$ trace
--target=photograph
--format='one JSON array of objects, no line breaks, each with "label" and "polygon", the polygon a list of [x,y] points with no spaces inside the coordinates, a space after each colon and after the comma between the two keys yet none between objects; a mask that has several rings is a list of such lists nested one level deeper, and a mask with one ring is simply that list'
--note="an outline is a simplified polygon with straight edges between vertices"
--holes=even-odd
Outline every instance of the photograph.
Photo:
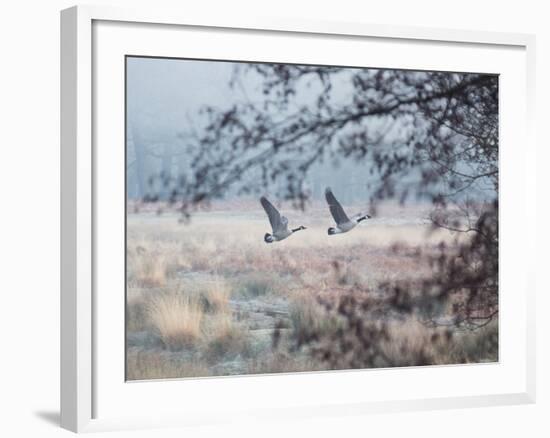
[{"label": "photograph", "polygon": [[135,56],[125,56],[125,164],[125,302],[126,381],[451,365],[472,366],[499,362],[499,75],[485,73],[393,69],[382,66],[344,66]]},{"label": "photograph", "polygon": [[108,0],[80,3],[34,0],[3,3],[1,97],[4,110],[2,169],[2,338],[1,437],[65,438],[73,434],[110,438],[315,438],[376,436],[406,438],[550,438],[550,380],[544,371],[550,367],[550,322],[549,227],[550,149],[546,135],[550,107],[550,26],[544,2],[468,1],[446,5],[434,0],[384,2],[288,0],[262,4],[249,0],[184,2],[180,1]]}]

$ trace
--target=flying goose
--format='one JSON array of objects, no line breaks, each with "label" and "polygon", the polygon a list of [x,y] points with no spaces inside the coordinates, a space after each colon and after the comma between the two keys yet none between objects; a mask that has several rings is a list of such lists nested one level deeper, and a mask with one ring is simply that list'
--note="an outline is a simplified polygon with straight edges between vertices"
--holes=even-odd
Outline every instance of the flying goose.
[{"label": "flying goose", "polygon": [[338,234],[347,232],[354,228],[361,221],[372,217],[367,214],[360,213],[354,216],[350,220],[342,207],[335,197],[330,188],[327,187],[325,191],[325,196],[331,213],[335,221],[337,226],[328,228],[328,235]]},{"label": "flying goose", "polygon": [[265,211],[269,219],[272,229],[272,234],[266,233],[263,240],[267,243],[271,243],[275,241],[280,241],[285,239],[297,231],[307,229],[303,225],[295,229],[288,229],[288,219],[285,217],[280,215],[279,211],[264,197],[262,196],[260,200],[261,204]]}]

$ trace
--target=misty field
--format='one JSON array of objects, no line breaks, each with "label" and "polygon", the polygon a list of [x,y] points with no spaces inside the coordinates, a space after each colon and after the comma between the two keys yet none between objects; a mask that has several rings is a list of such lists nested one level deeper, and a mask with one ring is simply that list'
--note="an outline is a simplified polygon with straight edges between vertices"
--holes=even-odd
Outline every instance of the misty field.
[{"label": "misty field", "polygon": [[[352,329],[337,311],[331,311],[326,304],[355,294],[370,305],[360,309],[360,324],[384,325],[384,335],[379,344],[380,361],[374,360],[371,366],[399,366],[498,361],[498,327],[495,321],[475,331],[461,330],[445,322],[445,308],[439,312],[440,324],[429,324],[422,314],[402,314],[386,305],[387,298],[379,285],[397,280],[429,277],[433,268],[421,254],[436,253],[442,245],[450,249],[468,236],[443,229],[433,229],[427,217],[431,207],[384,205],[375,216],[347,234],[328,237],[327,228],[333,224],[326,207],[320,204],[302,212],[285,205],[283,209],[291,225],[303,225],[308,228],[281,242],[266,244],[263,240],[264,233],[270,231],[269,224],[259,203],[224,205],[193,213],[189,223],[182,223],[177,212],[129,211],[127,222],[127,380],[329,370],[350,367],[338,365],[339,358],[330,359],[316,353],[316,341]],[[349,347],[351,356],[354,349],[371,348],[356,342]]]}]

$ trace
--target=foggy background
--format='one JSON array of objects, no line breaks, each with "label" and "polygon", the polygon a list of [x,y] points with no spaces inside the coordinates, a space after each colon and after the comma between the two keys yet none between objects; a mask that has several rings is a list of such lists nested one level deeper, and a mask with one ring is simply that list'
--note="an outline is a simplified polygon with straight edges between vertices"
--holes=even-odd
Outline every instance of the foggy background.
[{"label": "foggy background", "polygon": [[[242,68],[247,64],[228,62],[155,58],[127,57],[127,199],[141,199],[153,190],[155,176],[162,175],[166,178],[176,178],[189,173],[193,166],[193,158],[200,153],[200,143],[195,140],[202,136],[206,125],[204,109],[209,106],[224,112],[235,103],[248,102],[255,105],[261,104],[263,97],[260,77],[251,73],[243,74]],[[325,186],[331,186],[342,202],[349,204],[366,201],[369,197],[370,186],[380,177],[369,163],[326,152],[308,169],[304,190],[312,200],[323,200]],[[383,141],[389,144],[399,143],[400,136],[410,133],[410,127],[398,119],[389,121],[369,120],[367,127],[384,135]],[[351,75],[345,72],[332,81],[331,103],[342,105],[353,100],[353,88],[350,82]],[[243,177],[243,185],[250,185],[253,192],[276,196],[284,191],[285,180],[276,181],[268,187],[256,187],[255,183],[259,178],[260,169],[249,169]],[[314,107],[321,88],[314,85],[298,87],[295,97],[296,107]],[[481,180],[462,195],[483,200],[488,193]],[[420,177],[418,169],[411,169],[409,173],[400,178],[399,184],[406,186]],[[228,200],[238,197],[237,188],[230,187],[219,197]],[[412,201],[422,201],[422,195]],[[350,73],[358,69],[348,69]]]}]

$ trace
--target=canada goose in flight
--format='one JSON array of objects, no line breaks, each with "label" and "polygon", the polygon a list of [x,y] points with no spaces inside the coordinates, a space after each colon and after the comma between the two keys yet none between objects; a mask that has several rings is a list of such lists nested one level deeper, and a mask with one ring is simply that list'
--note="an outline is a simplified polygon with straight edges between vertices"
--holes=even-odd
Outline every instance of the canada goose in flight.
[{"label": "canada goose in flight", "polygon": [[279,211],[264,197],[262,196],[260,200],[261,204],[265,211],[269,219],[272,229],[272,234],[266,233],[263,240],[267,243],[271,243],[275,241],[280,241],[285,239],[297,231],[307,229],[303,225],[295,229],[288,229],[288,219],[285,217],[280,215]]},{"label": "canada goose in flight", "polygon": [[327,187],[325,191],[325,196],[331,213],[335,221],[337,226],[328,228],[328,235],[338,234],[347,232],[354,228],[361,221],[372,217],[367,214],[360,213],[354,216],[350,220],[342,207],[335,197],[330,188]]}]

